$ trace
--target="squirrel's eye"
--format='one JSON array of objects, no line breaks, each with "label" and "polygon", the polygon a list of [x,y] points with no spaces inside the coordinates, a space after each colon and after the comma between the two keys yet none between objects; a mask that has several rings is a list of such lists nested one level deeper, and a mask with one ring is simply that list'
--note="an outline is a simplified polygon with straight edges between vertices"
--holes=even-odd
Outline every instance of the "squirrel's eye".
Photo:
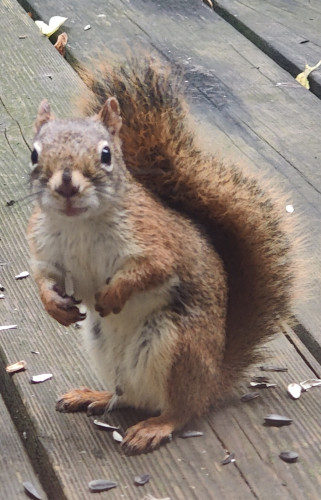
[{"label": "squirrel's eye", "polygon": [[34,165],[38,163],[38,153],[36,149],[33,149],[33,150],[31,154],[31,163]]},{"label": "squirrel's eye", "polygon": [[111,154],[110,150],[108,146],[106,146],[102,149],[101,156],[101,163],[105,164],[106,165],[110,165],[111,163]]}]

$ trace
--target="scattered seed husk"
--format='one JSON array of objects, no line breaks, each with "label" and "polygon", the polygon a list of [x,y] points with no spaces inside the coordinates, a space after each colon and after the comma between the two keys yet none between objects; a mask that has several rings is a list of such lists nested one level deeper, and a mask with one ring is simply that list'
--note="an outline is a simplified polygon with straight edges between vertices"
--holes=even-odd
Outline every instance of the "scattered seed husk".
[{"label": "scattered seed husk", "polygon": [[272,388],[277,386],[278,385],[274,383],[258,382],[250,382],[250,387],[262,388]]},{"label": "scattered seed husk", "polygon": [[98,428],[109,431],[115,431],[119,430],[119,426],[114,426],[102,421],[95,419],[93,422]]},{"label": "scattered seed husk", "polygon": [[31,498],[37,500],[42,500],[42,498],[39,494],[36,489],[31,482],[27,481],[28,482],[23,482],[23,485],[25,493]]},{"label": "scattered seed husk", "polygon": [[116,430],[114,430],[112,434],[114,440],[118,442],[122,442],[123,440],[123,438],[121,434]]},{"label": "scattered seed husk", "polygon": [[304,391],[306,391],[314,387],[320,386],[321,384],[321,379],[308,379],[308,380],[301,382],[300,381],[300,385]]},{"label": "scattered seed husk", "polygon": [[142,486],[146,484],[150,480],[151,476],[148,474],[142,474],[144,475],[139,475],[135,476],[134,480],[134,484],[139,485],[137,486]]},{"label": "scattered seed husk", "polygon": [[90,26],[89,24],[85,26],[84,29],[86,31],[90,29],[91,29],[91,24]]},{"label": "scattered seed husk", "polygon": [[41,383],[46,381],[52,378],[54,374],[48,373],[44,374],[42,374],[36,375],[31,377],[30,382],[33,383]]},{"label": "scattered seed husk", "polygon": [[260,370],[263,371],[280,372],[284,372],[288,371],[288,368],[286,367],[282,367],[270,365],[262,365],[261,367],[260,365]]},{"label": "scattered seed husk", "polygon": [[250,392],[241,396],[241,398],[240,398],[242,402],[248,402],[261,396],[260,395],[258,392]]},{"label": "scattered seed husk", "polygon": [[101,479],[96,479],[98,480],[93,480],[89,482],[88,486],[90,491],[93,492],[97,492],[106,491],[113,488],[117,487],[117,482]]},{"label": "scattered seed husk", "polygon": [[276,414],[270,414],[265,417],[264,416],[265,424],[269,426],[274,426],[279,427],[289,425],[292,423],[292,419],[288,418],[288,417]]},{"label": "scattered seed husk", "polygon": [[235,453],[229,453],[231,454],[227,454],[223,460],[221,461],[221,465],[227,465],[227,464],[235,462],[236,458],[235,460]]},{"label": "scattered seed husk", "polygon": [[293,463],[297,461],[299,456],[298,453],[297,453],[293,451],[284,451],[279,454],[279,457],[284,461],[288,463]]},{"label": "scattered seed husk", "polygon": [[294,208],[293,205],[289,204],[290,205],[286,205],[286,210],[288,213],[292,213],[294,212]]},{"label": "scattered seed husk", "polygon": [[6,202],[6,206],[8,207],[12,206],[17,202],[14,200],[10,200]]},{"label": "scattered seed husk", "polygon": [[253,376],[251,380],[252,382],[263,383],[270,383],[271,381],[271,379],[269,377],[265,376]]},{"label": "scattered seed husk", "polygon": [[6,372],[9,373],[15,373],[17,372],[26,370],[27,366],[27,365],[26,361],[22,360],[7,366],[6,368]]},{"label": "scattered seed husk", "polygon": [[40,354],[40,352],[38,351],[32,350],[31,353],[34,354]]},{"label": "scattered seed husk", "polygon": [[6,296],[2,293],[0,293],[0,299],[4,299],[5,297]]},{"label": "scattered seed husk", "polygon": [[5,287],[1,284],[0,285],[0,291],[5,291]]},{"label": "scattered seed husk", "polygon": [[154,497],[152,494],[146,494],[143,498],[142,500],[170,500],[172,499],[168,497],[158,498]]},{"label": "scattered seed husk", "polygon": [[0,326],[0,331],[4,330],[15,329],[17,328],[17,325],[2,325],[4,326]]},{"label": "scattered seed husk", "polygon": [[294,383],[290,383],[287,388],[287,390],[290,395],[293,399],[299,399],[301,395],[302,391],[302,388],[300,384]]},{"label": "scattered seed husk", "polygon": [[199,431],[192,430],[188,430],[188,431],[183,432],[178,436],[181,438],[189,438],[203,436],[204,434],[203,432]]},{"label": "scattered seed husk", "polygon": [[23,271],[14,277],[16,278],[14,279],[19,280],[24,279],[28,277],[29,276],[29,272],[25,271]]}]

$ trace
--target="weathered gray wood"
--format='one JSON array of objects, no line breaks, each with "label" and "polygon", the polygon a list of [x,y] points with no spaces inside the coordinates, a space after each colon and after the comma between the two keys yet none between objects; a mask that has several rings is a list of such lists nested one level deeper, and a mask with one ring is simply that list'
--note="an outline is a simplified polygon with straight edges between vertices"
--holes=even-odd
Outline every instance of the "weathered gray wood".
[{"label": "weathered gray wood", "polygon": [[[263,0],[250,0],[245,1],[233,0],[214,0],[214,9],[244,35],[285,69],[295,76],[304,70],[305,64],[314,65],[320,60],[320,52],[321,34],[320,30],[321,16],[321,6],[319,2],[303,2],[299,0],[275,0],[267,2]],[[321,71],[317,71],[310,76],[311,90],[321,98]]]},{"label": "weathered gray wood", "polygon": [[[321,130],[320,119],[321,104],[317,98],[295,82],[293,78],[207,7],[193,0],[172,2],[165,0],[160,3],[139,0],[123,1],[118,3],[93,0],[90,10],[85,3],[57,1],[55,5],[57,14],[68,16],[64,29],[69,35],[69,55],[82,63],[94,66],[97,55],[107,48],[122,55],[130,45],[135,48],[135,43],[150,50],[157,50],[174,64],[181,66],[185,71],[191,107],[207,145],[221,155],[247,163],[276,175],[275,182],[283,183],[285,190],[292,191],[290,198],[296,209],[303,212],[302,224],[310,240],[306,259],[312,261],[312,273],[315,277],[315,299],[302,306],[298,313],[309,341],[312,336],[321,346],[321,315],[319,305],[321,290],[321,172],[319,165],[321,150],[319,138]],[[50,3],[33,0],[29,2],[45,21],[53,14]],[[82,30],[89,23],[92,29],[86,31]]]},{"label": "weathered gray wood", "polygon": [[[0,463],[0,497],[4,499],[25,500],[26,496],[22,483],[29,481],[33,485],[41,496],[45,500],[46,496],[40,484],[38,479],[33,470],[22,444],[21,439],[16,430],[13,424],[9,414],[4,404],[2,397],[0,397],[0,424],[1,428],[0,443],[1,448]],[[26,434],[26,439],[29,437]]]},{"label": "weathered gray wood", "polygon": [[[317,364],[312,372],[283,336],[274,343],[277,356],[273,363],[291,365],[291,373],[275,375],[283,384],[281,389],[262,393],[261,400],[246,405],[237,402],[196,423],[197,428],[205,432],[205,437],[186,440],[176,439],[170,444],[150,456],[124,458],[109,435],[93,428],[91,420],[84,415],[62,415],[54,411],[56,396],[73,386],[86,385],[101,388],[81,348],[80,332],[72,328],[66,329],[60,327],[44,313],[32,280],[14,281],[13,276],[28,266],[26,243],[24,237],[25,223],[29,209],[29,201],[6,207],[4,201],[21,197],[27,193],[26,180],[29,152],[21,133],[30,141],[32,120],[37,106],[34,102],[47,95],[59,115],[71,111],[70,96],[81,87],[81,82],[44,38],[39,36],[32,23],[11,0],[0,6],[1,19],[7,18],[1,27],[6,46],[0,82],[5,84],[0,131],[1,173],[3,181],[0,186],[1,254],[1,281],[5,286],[6,297],[0,304],[0,324],[18,324],[18,329],[0,332],[0,386],[20,433],[27,431],[27,450],[37,469],[50,499],[88,499],[87,482],[94,478],[105,477],[119,481],[118,489],[101,494],[99,498],[141,498],[148,492],[159,498],[169,496],[174,499],[214,498],[247,500],[251,498],[316,498],[321,484],[317,471],[319,463],[318,416],[320,412],[316,389],[295,402],[289,401],[284,391],[284,381],[298,375],[304,380],[316,372]],[[226,147],[237,157],[241,151],[255,163],[260,160],[267,165],[275,159],[279,166],[289,166],[289,161],[272,152],[265,140],[256,138],[247,129],[234,124],[235,115],[217,112],[210,125],[203,124],[204,129],[210,128],[214,136],[219,138],[216,148]],[[290,433],[296,426],[278,430],[262,428],[262,415],[277,410],[288,411],[295,410],[300,433]],[[301,462],[289,466],[278,461],[275,457],[281,446],[297,446]],[[28,371],[8,378],[3,369],[6,364],[22,358],[28,362]],[[193,92],[193,101],[199,117],[212,105],[216,93],[203,102],[198,91]],[[28,375],[50,371],[55,375],[51,381],[38,386],[30,385]],[[133,485],[133,476],[146,472],[152,475],[151,483],[140,489]],[[125,427],[136,418],[125,410],[110,417]],[[225,453],[224,447],[236,453],[237,463],[221,467],[220,462]],[[17,50],[15,35],[24,27],[29,45]],[[124,7],[123,11],[118,10],[119,26],[135,26]],[[48,65],[53,74],[55,86],[34,75],[43,75],[43,68]],[[20,80],[10,78],[15,67],[21,66]],[[143,40],[142,29],[136,26],[137,34]],[[255,149],[258,144],[262,146],[261,155]],[[217,104],[225,101],[222,93]],[[211,113],[204,113],[210,123]],[[26,72],[22,70],[27,59]],[[36,349],[40,354],[31,354]]]},{"label": "weathered gray wood", "polygon": [[[93,428],[92,421],[84,415],[62,415],[54,411],[55,399],[72,386],[86,384],[99,388],[99,384],[82,351],[79,330],[61,328],[44,313],[32,280],[14,281],[14,275],[28,267],[28,255],[25,238],[25,226],[30,206],[29,199],[9,207],[4,202],[24,197],[27,192],[27,165],[29,161],[29,150],[33,117],[38,102],[45,94],[59,114],[70,111],[70,94],[81,88],[81,82],[68,65],[38,32],[31,21],[13,1],[0,6],[2,33],[5,41],[3,65],[1,122],[2,132],[0,140],[2,182],[0,211],[1,231],[1,280],[5,287],[5,299],[1,301],[0,324],[18,324],[17,330],[1,331],[0,386],[20,434],[27,432],[26,446],[30,458],[41,477],[44,488],[51,499],[88,499],[88,483],[91,479],[105,477],[119,481],[119,489],[101,494],[101,498],[134,498],[148,492],[157,497],[190,498],[208,497],[211,490],[221,492],[221,498],[229,498],[236,482],[243,497],[248,498],[249,490],[243,478],[233,469],[224,470],[215,483],[200,468],[206,465],[200,451],[194,451],[195,462],[199,467],[194,470],[182,454],[183,444],[163,449],[152,457],[124,458],[110,436]],[[4,365],[22,358],[28,362],[28,371],[11,377],[5,374]],[[53,372],[53,379],[42,385],[30,385],[29,375],[43,372]],[[133,482],[134,475],[149,472],[154,477],[139,493]],[[54,87],[36,76],[42,75],[47,63],[55,83]],[[219,460],[223,452],[219,442],[215,437],[206,444],[209,452],[214,445]],[[27,36],[25,45],[17,51],[16,35],[23,31]],[[15,67],[20,78],[11,79]],[[119,422],[128,424],[128,417],[122,416]],[[198,491],[194,493],[194,482]],[[35,350],[41,354],[31,354]]]}]

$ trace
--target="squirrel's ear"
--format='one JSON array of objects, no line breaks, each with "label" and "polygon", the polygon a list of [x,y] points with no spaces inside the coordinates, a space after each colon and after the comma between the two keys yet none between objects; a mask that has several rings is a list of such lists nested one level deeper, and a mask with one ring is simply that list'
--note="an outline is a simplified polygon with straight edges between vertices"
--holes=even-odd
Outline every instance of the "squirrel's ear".
[{"label": "squirrel's ear", "polygon": [[120,115],[120,109],[118,101],[115,97],[110,97],[105,103],[99,113],[98,117],[103,123],[107,128],[109,132],[113,135],[117,134],[120,130],[122,125],[122,119]]},{"label": "squirrel's ear", "polygon": [[47,100],[45,98],[40,104],[38,110],[37,116],[34,127],[35,127],[35,132],[38,132],[43,125],[53,118],[52,114],[51,116],[51,111],[50,106]]}]

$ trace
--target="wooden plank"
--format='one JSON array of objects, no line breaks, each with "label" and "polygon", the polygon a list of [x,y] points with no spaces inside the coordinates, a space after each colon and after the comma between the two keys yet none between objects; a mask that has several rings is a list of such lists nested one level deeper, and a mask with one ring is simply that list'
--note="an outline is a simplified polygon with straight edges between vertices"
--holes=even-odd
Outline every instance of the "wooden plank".
[{"label": "wooden plank", "polygon": [[[227,499],[236,485],[244,498],[251,498],[251,493],[245,481],[236,470],[226,469],[218,475],[215,481],[204,472],[207,457],[191,443],[194,463],[188,462],[182,454],[187,445],[182,441],[151,456],[124,458],[110,435],[97,431],[86,415],[62,415],[54,411],[55,399],[71,386],[87,384],[99,388],[99,384],[82,351],[79,330],[61,328],[44,313],[34,284],[30,277],[23,281],[13,280],[16,273],[28,268],[28,253],[24,233],[29,210],[29,199],[9,207],[2,203],[0,209],[2,250],[1,255],[1,281],[5,287],[5,299],[1,301],[0,324],[17,324],[17,330],[1,331],[0,386],[20,434],[26,432],[29,437],[26,442],[27,451],[40,477],[49,499],[88,499],[88,483],[91,479],[105,477],[119,481],[117,490],[101,494],[101,498],[132,498],[149,493],[157,497],[171,496],[178,499],[208,497],[212,491]],[[3,65],[1,116],[3,116],[0,144],[2,169],[1,200],[22,199],[27,193],[27,165],[29,161],[29,137],[35,109],[32,104],[47,95],[58,113],[70,111],[70,94],[82,86],[76,75],[46,40],[41,37],[31,21],[12,0],[0,5],[1,28],[5,41]],[[28,371],[11,377],[5,374],[4,365],[22,358],[28,362]],[[30,374],[53,372],[53,380],[38,386],[29,384]],[[140,490],[133,484],[134,475],[149,472],[153,477],[149,484]],[[214,437],[204,445],[210,454],[213,444],[219,460],[223,453],[219,441]],[[34,82],[48,64],[55,86],[40,79]],[[28,43],[18,50],[16,37],[23,29]],[[126,426],[134,417],[128,416],[119,417],[120,423]],[[15,67],[20,78],[11,79]]]},{"label": "wooden plank", "polygon": [[[0,475],[1,491],[6,495],[1,498],[20,500],[25,500],[26,496],[23,485],[24,482],[30,482],[41,496],[43,500],[45,500],[46,496],[40,484],[39,480],[35,474],[24,449],[20,438],[13,424],[2,398],[0,396],[0,420],[1,430],[0,443],[2,452],[0,458]],[[29,437],[26,434],[26,439]]]},{"label": "wooden plank", "polygon": [[[319,138],[321,130],[319,100],[294,81],[292,77],[213,12],[199,2],[178,0],[174,3],[166,0],[158,4],[149,0],[122,1],[118,3],[94,0],[89,11],[85,3],[57,1],[55,5],[57,14],[68,16],[68,20],[64,28],[69,34],[69,53],[74,59],[95,67],[95,54],[101,54],[106,47],[114,52],[126,53],[126,46],[140,45],[159,52],[174,64],[184,68],[192,110],[205,145],[219,154],[270,172],[291,194],[291,201],[299,212],[303,213],[303,225],[310,240],[305,258],[312,263],[312,273],[315,277],[315,298],[299,307],[298,316],[304,327],[308,339],[314,338],[321,345],[321,315],[318,301],[321,291],[321,173],[319,166],[321,150]],[[30,4],[40,17],[46,20],[51,16],[51,3],[32,0]],[[82,27],[91,24],[91,29],[85,32]]]},{"label": "wooden plank", "polygon": [[[235,0],[215,0],[213,4],[215,10],[245,36],[295,77],[299,73],[303,71],[307,63],[311,66],[315,65],[320,59],[320,49],[321,37],[320,33],[321,15],[321,7],[319,2],[314,3],[297,0],[274,0],[267,2],[263,0]],[[321,98],[321,72],[314,72],[310,76],[311,89],[317,96]]]},{"label": "wooden plank", "polygon": [[[6,227],[1,226],[2,254],[1,279],[6,288],[6,298],[1,304],[0,318],[1,324],[17,323],[17,330],[1,331],[0,385],[20,432],[26,429],[31,439],[26,443],[29,454],[41,476],[44,487],[50,499],[88,499],[87,483],[91,478],[106,477],[119,481],[118,489],[101,494],[101,498],[137,498],[149,492],[157,497],[168,496],[177,499],[220,498],[229,500],[237,495],[238,499],[267,498],[271,491],[283,499],[299,498],[294,488],[282,486],[285,477],[293,481],[293,475],[299,470],[298,480],[309,498],[314,499],[319,486],[315,462],[307,460],[315,457],[319,451],[315,433],[317,416],[320,410],[317,401],[305,398],[295,403],[300,422],[309,422],[309,430],[304,437],[308,452],[300,450],[300,456],[305,457],[293,469],[289,467],[279,475],[277,466],[272,466],[262,451],[262,416],[271,409],[272,403],[283,409],[286,402],[273,399],[278,392],[270,392],[255,406],[245,406],[238,403],[228,409],[223,408],[207,421],[203,419],[194,424],[206,433],[204,438],[185,440],[176,439],[168,446],[149,456],[124,458],[110,436],[93,428],[92,421],[84,415],[63,415],[53,411],[56,397],[71,386],[85,385],[101,388],[81,348],[80,332],[74,328],[65,329],[60,327],[43,312],[32,279],[17,282],[12,277],[27,266],[27,249],[23,235],[28,206],[19,204],[8,207],[0,205],[0,220],[6,222]],[[46,84],[35,87],[32,69],[28,69],[22,82],[11,81],[11,88],[7,86],[5,101],[7,141],[3,132],[0,137],[0,149],[6,186],[0,185],[2,199],[16,198],[19,180],[28,159],[28,150],[20,132],[21,127],[26,138],[33,111],[13,104],[19,85],[23,84],[26,94],[36,100],[39,94],[46,91]],[[35,60],[40,69],[45,62],[48,49],[55,72],[55,87],[52,91],[51,99],[58,112],[64,107],[64,92],[66,92],[66,114],[69,106],[68,96],[80,83],[74,74],[48,43],[37,51],[37,57],[30,57],[29,66]],[[302,375],[307,378],[313,373],[282,338],[282,350],[278,343],[275,350],[290,359],[293,367],[301,364]],[[3,369],[7,362],[25,358],[30,369],[9,379]],[[2,25],[8,44],[5,72],[12,72],[15,62],[15,46],[8,29]],[[291,435],[285,434],[275,432],[267,445],[272,454],[281,445],[292,445]],[[15,6],[14,2],[6,2],[10,7],[4,16],[22,18],[28,28],[28,36],[37,36],[33,26]],[[35,387],[29,383],[29,374],[51,371],[54,375],[53,380]],[[225,447],[235,450],[241,461],[224,467],[220,465]],[[133,484],[134,474],[149,472],[153,479],[140,491]],[[138,416],[121,411],[113,416],[124,428]],[[34,55],[34,45],[16,55],[23,60],[29,51]],[[248,428],[251,422],[256,422],[250,434]],[[230,413],[233,418],[229,420],[230,425],[224,427]],[[310,473],[312,477],[309,485],[306,479]],[[304,409],[304,403],[313,414]],[[298,444],[303,447],[302,436]],[[64,80],[64,71],[69,76]],[[40,354],[31,354],[36,349]]]},{"label": "wooden plank", "polygon": [[[306,352],[307,359],[299,357],[296,348],[288,343],[284,337],[280,336],[267,346],[272,357],[269,361],[272,365],[287,367],[288,371],[284,373],[266,372],[252,369],[253,374],[270,376],[271,380],[278,384],[277,388],[260,390],[260,398],[242,405],[237,402],[210,416],[210,422],[217,433],[221,437],[226,448],[236,453],[238,464],[254,493],[261,499],[282,498],[286,497],[299,500],[303,498],[318,499],[320,490],[320,458],[317,449],[312,443],[318,443],[320,400],[317,387],[303,394],[299,400],[291,400],[286,389],[288,384],[320,376],[320,365],[316,364],[310,354]],[[264,417],[271,413],[285,415],[293,419],[293,425],[281,428],[267,427],[263,425]],[[279,459],[279,452],[288,450],[296,451],[299,455],[299,461],[295,464],[286,464]],[[308,366],[309,357],[313,366]],[[246,384],[243,391],[248,391]],[[277,479],[273,480],[273,474]]]}]

